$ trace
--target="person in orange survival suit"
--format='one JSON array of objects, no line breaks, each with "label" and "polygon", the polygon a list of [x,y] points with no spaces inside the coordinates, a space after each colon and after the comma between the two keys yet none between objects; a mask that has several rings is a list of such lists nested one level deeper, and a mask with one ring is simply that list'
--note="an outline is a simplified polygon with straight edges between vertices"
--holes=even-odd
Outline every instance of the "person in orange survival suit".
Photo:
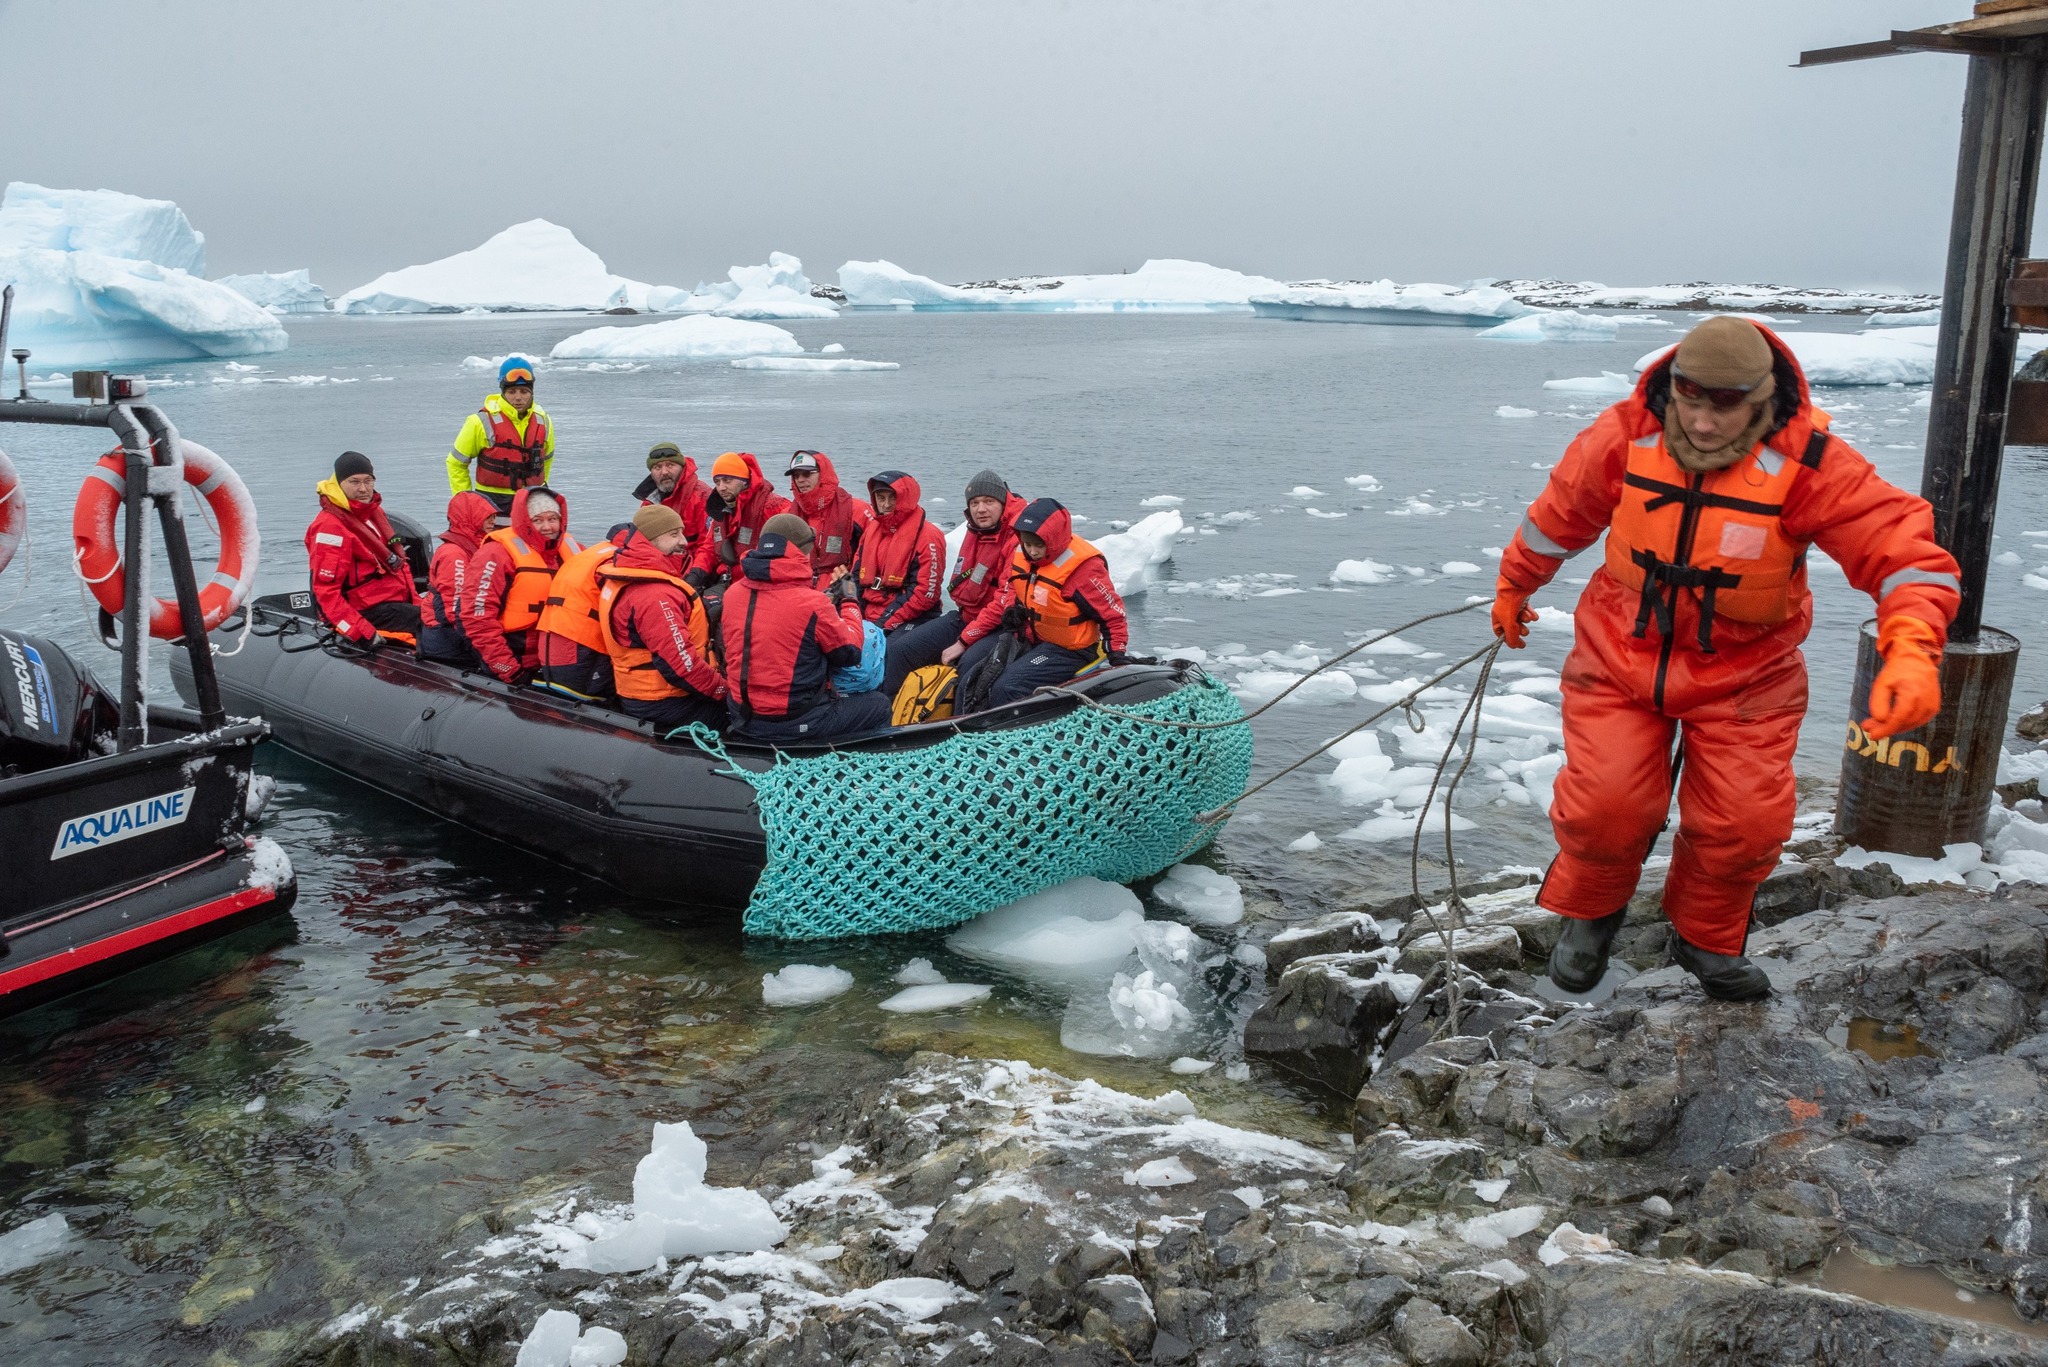
[{"label": "person in orange survival suit", "polygon": [[1606,554],[1581,596],[1562,682],[1565,753],[1551,811],[1558,848],[1537,901],[1567,919],[1550,962],[1550,977],[1563,990],[1582,993],[1597,983],[1671,799],[1674,732],[1682,728],[1681,818],[1662,904],[1674,930],[1672,956],[1715,998],[1749,1001],[1769,994],[1769,979],[1743,956],[1754,891],[1775,865],[1795,814],[1793,755],[1808,698],[1802,643],[1813,622],[1804,558],[1815,543],[1877,604],[1882,667],[1869,700],[1868,734],[1887,737],[1926,724],[1940,709],[1938,663],[1960,598],[1958,565],[1934,540],[1930,505],[1880,478],[1865,458],[1829,432],[1794,355],[1770,329],[1739,318],[1709,318],[1646,369],[1634,390],[1573,441],[1502,556],[1492,625],[1511,649],[1525,645],[1529,597],[1606,531]]}]

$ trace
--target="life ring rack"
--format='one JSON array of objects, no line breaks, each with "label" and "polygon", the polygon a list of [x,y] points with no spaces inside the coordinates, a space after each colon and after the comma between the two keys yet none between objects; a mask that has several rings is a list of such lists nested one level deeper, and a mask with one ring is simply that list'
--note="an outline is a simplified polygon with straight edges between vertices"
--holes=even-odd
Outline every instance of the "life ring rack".
[{"label": "life ring rack", "polygon": [[[251,498],[239,475],[221,456],[195,441],[180,439],[182,480],[204,499],[218,527],[221,550],[213,573],[200,587],[199,597],[204,629],[211,632],[245,601],[254,586],[260,542]],[[126,454],[120,447],[99,458],[83,484],[73,511],[74,569],[106,614],[119,615],[125,596],[125,569],[117,523],[126,501]],[[157,597],[150,608],[147,631],[156,638],[174,641],[185,635],[177,600]]]}]

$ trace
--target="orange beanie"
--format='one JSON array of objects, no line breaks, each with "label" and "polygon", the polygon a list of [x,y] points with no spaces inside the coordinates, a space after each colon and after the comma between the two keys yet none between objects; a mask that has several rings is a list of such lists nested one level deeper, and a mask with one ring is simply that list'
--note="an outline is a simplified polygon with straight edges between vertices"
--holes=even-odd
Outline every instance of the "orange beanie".
[{"label": "orange beanie", "polygon": [[734,452],[725,452],[717,457],[712,468],[713,477],[724,476],[750,480],[752,473],[747,461],[739,454]]}]

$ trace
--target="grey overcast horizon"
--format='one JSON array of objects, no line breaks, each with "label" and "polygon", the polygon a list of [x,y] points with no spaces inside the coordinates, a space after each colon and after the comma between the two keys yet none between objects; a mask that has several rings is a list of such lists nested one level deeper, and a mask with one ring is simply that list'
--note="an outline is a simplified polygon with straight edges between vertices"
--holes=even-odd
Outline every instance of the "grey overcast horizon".
[{"label": "grey overcast horizon", "polygon": [[0,178],[175,199],[207,238],[209,274],[308,268],[335,295],[392,269],[467,249],[514,222],[539,216],[566,225],[618,275],[683,286],[787,250],[827,282],[843,260],[883,258],[938,279],[1132,269],[1149,257],[1184,257],[1281,279],[1555,277],[1633,284],[1695,280],[1931,290],[1940,286],[1967,58],[1925,53],[1800,72],[1798,52],[1967,16],[1969,0],[1721,0],[1706,6],[1563,0],[1546,3],[1168,3],[918,0],[757,4],[582,3],[284,5],[234,0],[0,0]]}]

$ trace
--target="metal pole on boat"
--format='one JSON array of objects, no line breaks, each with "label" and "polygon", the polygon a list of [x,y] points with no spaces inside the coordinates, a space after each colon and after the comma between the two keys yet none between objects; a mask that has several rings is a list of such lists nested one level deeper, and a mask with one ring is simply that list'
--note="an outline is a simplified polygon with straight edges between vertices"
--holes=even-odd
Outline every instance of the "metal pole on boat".
[{"label": "metal pole on boat", "polygon": [[143,519],[150,466],[149,438],[127,404],[115,404],[108,424],[121,440],[125,463],[123,567],[125,590],[121,614],[121,718],[118,748],[124,753],[147,744],[147,722],[143,675],[148,638],[141,605],[145,591]]},{"label": "metal pole on boat", "polygon": [[225,717],[202,610],[180,503],[182,490],[182,451],[177,431],[166,415],[153,405],[137,405],[133,411],[152,438],[158,469],[169,468],[179,473],[162,493],[153,493],[180,612],[182,641],[190,660],[202,726],[210,730],[225,724]]},{"label": "metal pole on boat", "polygon": [[1969,62],[1921,492],[1933,507],[1936,539],[1958,559],[1963,597],[1941,665],[1943,711],[1928,725],[1895,738],[1871,738],[1857,724],[1880,666],[1873,623],[1861,632],[1834,830],[1862,848],[1939,858],[1947,845],[1982,842],[2020,647],[2017,638],[1981,621],[2004,447],[2020,319],[2009,308],[2022,298],[2048,96],[2048,4],[1893,34],[1888,41],[1803,53],[1799,66],[1814,66],[1906,52],[1931,51],[1968,54]]}]

